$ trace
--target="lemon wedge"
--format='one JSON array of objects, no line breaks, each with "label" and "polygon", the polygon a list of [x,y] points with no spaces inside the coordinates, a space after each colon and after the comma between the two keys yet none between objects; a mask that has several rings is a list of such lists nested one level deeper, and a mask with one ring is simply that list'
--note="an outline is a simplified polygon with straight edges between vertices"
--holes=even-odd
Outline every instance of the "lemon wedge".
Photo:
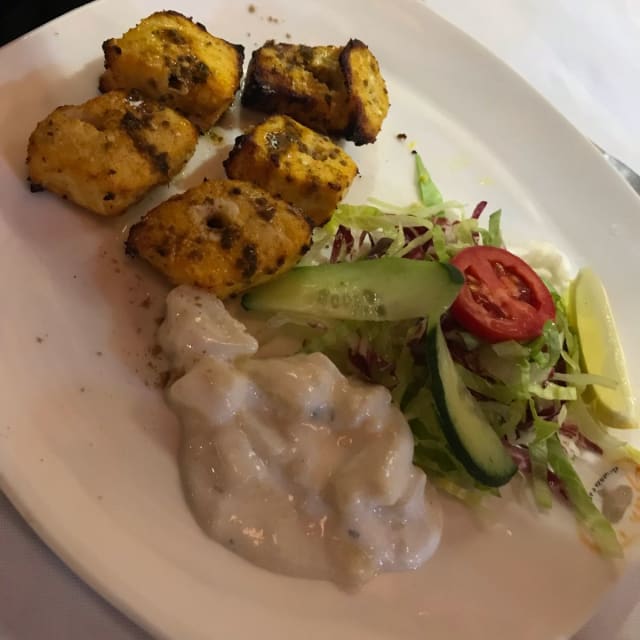
[{"label": "lemon wedge", "polygon": [[569,311],[570,321],[577,331],[582,353],[582,367],[586,373],[603,376],[616,384],[611,388],[594,384],[587,387],[585,396],[595,417],[606,425],[615,428],[633,428],[637,426],[633,396],[627,373],[624,357],[608,298],[602,280],[591,270],[583,267],[572,284],[569,300]]}]

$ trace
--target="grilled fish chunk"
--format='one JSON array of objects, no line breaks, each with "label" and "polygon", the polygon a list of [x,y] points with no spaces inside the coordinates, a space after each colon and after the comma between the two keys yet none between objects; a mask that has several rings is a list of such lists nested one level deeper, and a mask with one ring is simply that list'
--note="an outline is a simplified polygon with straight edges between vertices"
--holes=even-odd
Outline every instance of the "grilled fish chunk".
[{"label": "grilled fish chunk", "polygon": [[242,96],[242,105],[268,113],[283,113],[321,133],[343,135],[349,124],[349,101],[340,61],[341,48],[336,46],[320,46],[314,47],[275,42],[271,40],[253,52],[248,69]]},{"label": "grilled fish chunk", "polygon": [[77,106],[60,106],[39,123],[29,138],[27,163],[32,190],[46,189],[100,215],[111,216],[117,215],[139,200],[153,187],[167,182],[181,170],[195,150],[198,134],[191,122],[174,111],[135,94],[128,94],[123,91],[113,91],[97,97]]},{"label": "grilled fish chunk", "polygon": [[378,61],[365,44],[361,40],[351,39],[340,55],[340,63],[344,76],[350,101],[349,105],[351,116],[348,138],[358,145],[373,143],[377,137],[390,106],[385,82],[380,72]]},{"label": "grilled fish chunk", "polygon": [[357,166],[350,156],[328,138],[300,124],[288,116],[276,115],[270,117],[248,133],[238,137],[229,156],[223,163],[228,177],[253,182],[272,194],[298,207],[318,226],[327,222],[357,173]]},{"label": "grilled fish chunk", "polygon": [[183,113],[202,131],[208,130],[230,106],[239,87],[242,75],[244,48],[212,36],[201,23],[196,23],[176,11],[164,11],[151,14],[121,37],[107,40],[102,45],[105,57],[105,70],[100,80],[99,86],[101,91],[116,89],[135,89]]},{"label": "grilled fish chunk", "polygon": [[309,248],[312,227],[305,217],[294,207],[273,197],[261,188],[246,182],[231,180],[214,180],[205,182],[164,202],[146,214],[142,220],[131,228],[126,244],[127,254],[141,256],[176,284],[191,284],[211,291],[222,299],[245,290],[291,268]]},{"label": "grilled fish chunk", "polygon": [[389,108],[387,89],[376,58],[361,40],[352,39],[345,47],[323,46],[314,47],[269,41],[252,53],[242,96],[243,105],[268,113],[280,113],[292,116],[299,122],[319,132],[344,137],[358,145],[374,142]]}]

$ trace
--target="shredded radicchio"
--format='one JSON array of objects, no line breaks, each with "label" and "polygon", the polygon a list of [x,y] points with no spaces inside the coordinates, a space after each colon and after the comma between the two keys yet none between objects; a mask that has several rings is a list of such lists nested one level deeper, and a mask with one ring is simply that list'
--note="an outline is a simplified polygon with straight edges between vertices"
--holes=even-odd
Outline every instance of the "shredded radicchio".
[{"label": "shredded radicchio", "polygon": [[[352,230],[344,225],[340,225],[337,230],[331,248],[330,262],[333,263],[361,258],[377,258],[384,257],[389,248],[393,243],[392,238],[384,237],[375,239],[369,231],[362,231],[358,238],[354,237]],[[403,256],[407,259],[423,260],[428,259],[437,259],[433,240],[429,239],[422,244],[413,248]],[[402,227],[405,247],[419,237],[429,232],[428,227],[421,225]],[[451,232],[452,227],[460,223],[456,220],[451,221],[442,215],[433,219],[433,223],[441,227],[446,234]],[[477,216],[483,210],[487,203],[482,201],[476,208]],[[480,235],[474,231],[474,242],[479,243]],[[364,251],[368,245],[368,251]]]},{"label": "shredded radicchio", "polygon": [[480,201],[476,206],[473,211],[472,215],[472,219],[479,219],[479,218],[485,209],[487,205],[487,201]]},{"label": "shredded radicchio", "polygon": [[377,380],[380,375],[388,375],[393,376],[394,372],[393,364],[384,359],[363,340],[360,340],[358,344],[354,347],[349,348],[348,353],[348,357],[351,364],[360,374],[364,379],[372,382]]},{"label": "shredded radicchio", "polygon": [[477,372],[476,359],[473,353],[468,351],[464,346],[462,342],[451,340],[448,343],[450,353],[455,363],[459,364],[473,372]]},{"label": "shredded radicchio", "polygon": [[519,471],[523,473],[530,473],[531,469],[531,463],[528,450],[525,446],[510,444],[512,443],[505,442],[504,444],[511,456]]},{"label": "shredded radicchio", "polygon": [[354,238],[351,230],[347,227],[340,225],[336,233],[333,244],[330,258],[330,262],[333,263],[340,261],[344,254],[348,255],[352,252],[354,245]]},{"label": "shredded radicchio", "polygon": [[[357,258],[363,247],[367,243],[373,245],[373,240],[371,234],[367,231],[361,231],[359,237],[355,238],[351,230],[344,225],[340,225],[334,238],[329,261],[335,263],[345,261],[351,261]],[[380,253],[378,257],[384,255],[384,251],[388,248],[390,241]]]},{"label": "shredded radicchio", "polygon": [[547,482],[550,488],[555,494],[560,496],[568,502],[569,500],[568,494],[564,485],[561,479],[552,471],[548,469],[547,474]]},{"label": "shredded radicchio", "polygon": [[[429,241],[413,249],[403,256],[408,259],[415,259],[419,260],[424,259],[433,243],[431,239]],[[403,231],[405,239],[405,244],[408,244],[415,239],[424,234],[429,230],[423,226],[417,226],[415,227],[405,227]]]},{"label": "shredded radicchio", "polygon": [[564,436],[574,441],[577,446],[582,449],[591,451],[600,455],[603,455],[603,450],[595,443],[582,434],[578,429],[577,425],[565,422],[560,428],[560,433]]},{"label": "shredded radicchio", "polygon": [[552,421],[559,415],[561,410],[564,403],[565,402],[558,401],[547,404],[547,406],[540,408],[541,407],[536,408],[537,413],[539,417],[543,419],[548,421]]},{"label": "shredded radicchio", "polygon": [[[516,445],[504,442],[504,444],[518,468],[518,470],[524,474],[531,474],[531,462],[528,449],[525,445]],[[547,473],[547,482],[551,490],[557,495],[568,501],[568,496],[564,484],[556,474],[548,468]]]}]

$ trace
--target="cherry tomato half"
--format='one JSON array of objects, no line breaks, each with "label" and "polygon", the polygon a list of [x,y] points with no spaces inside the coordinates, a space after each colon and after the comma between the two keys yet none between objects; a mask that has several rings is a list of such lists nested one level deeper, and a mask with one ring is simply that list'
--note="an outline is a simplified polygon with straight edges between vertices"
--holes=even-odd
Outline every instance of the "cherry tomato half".
[{"label": "cherry tomato half", "polygon": [[488,246],[474,246],[462,250],[450,261],[465,275],[465,283],[451,308],[452,317],[464,328],[476,336],[492,343],[508,340],[526,341],[540,336],[546,320],[555,318],[555,307],[549,290],[536,273],[521,259],[505,249]]}]

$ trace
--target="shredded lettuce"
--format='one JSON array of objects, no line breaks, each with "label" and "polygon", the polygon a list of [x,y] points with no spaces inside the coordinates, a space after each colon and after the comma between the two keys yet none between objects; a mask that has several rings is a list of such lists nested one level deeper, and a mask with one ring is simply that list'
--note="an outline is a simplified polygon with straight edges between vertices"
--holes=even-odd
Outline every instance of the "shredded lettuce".
[{"label": "shredded lettuce", "polygon": [[377,208],[386,214],[405,215],[412,215],[423,220],[432,218],[437,215],[447,217],[453,217],[463,214],[465,208],[463,204],[457,201],[451,200],[444,201],[432,205],[426,206],[421,202],[414,202],[408,205],[401,206],[371,196],[368,201],[371,205]]},{"label": "shredded lettuce", "polygon": [[524,358],[528,357],[530,350],[524,345],[512,340],[491,344],[490,347],[500,358],[512,358],[510,359]]},{"label": "shredded lettuce", "polygon": [[566,374],[554,372],[552,379],[566,383],[577,388],[581,388],[582,389],[589,385],[597,385],[613,389],[615,389],[619,384],[618,382],[610,378],[603,376],[594,374],[582,373],[572,373]]},{"label": "shredded lettuce", "polygon": [[448,261],[450,257],[447,246],[446,237],[443,229],[440,226],[436,225],[432,229],[434,249],[438,260],[444,262]]},{"label": "shredded lettuce", "polygon": [[611,524],[595,506],[565,451],[557,435],[553,435],[547,441],[549,464],[562,483],[571,504],[581,525],[585,528],[603,555],[610,557],[622,557],[623,552],[614,529]]},{"label": "shredded lettuce", "polygon": [[550,420],[546,420],[540,417],[536,409],[535,404],[531,399],[529,403],[530,410],[533,417],[533,427],[535,435],[535,440],[530,444],[540,444],[558,432],[560,425],[557,421]]},{"label": "shredded lettuce", "polygon": [[[539,337],[524,344],[513,340],[489,344],[445,319],[442,325],[463,383],[474,395],[485,417],[510,449],[522,472],[529,475],[533,495],[538,508],[549,509],[558,490],[567,495],[577,518],[605,555],[618,556],[621,551],[613,529],[590,499],[558,436],[570,437],[578,449],[585,448],[612,461],[631,460],[640,464],[640,451],[618,439],[592,415],[582,396],[587,385],[615,386],[615,381],[582,372],[579,340],[569,318],[565,298],[549,286],[555,307],[555,318],[546,322]],[[425,471],[436,486],[469,505],[478,506],[487,495],[499,495],[497,491],[476,482],[453,453],[437,422],[424,356],[424,335],[428,323],[437,319],[396,323],[386,322],[324,321],[300,316],[279,314],[272,319],[272,327],[287,323],[296,325],[305,339],[304,350],[325,352],[342,371],[387,386],[395,403],[402,409],[414,433],[414,462]],[[501,226],[501,209],[490,214],[485,228],[479,221],[487,203],[479,203],[469,218],[460,202],[444,199],[419,155],[415,153],[416,201],[403,206],[372,198],[367,205],[340,204],[327,224],[314,230],[312,247],[300,264],[313,265],[329,261],[349,261],[390,256],[447,262],[463,248],[480,244],[504,248]]]},{"label": "shredded lettuce", "polygon": [[528,448],[531,464],[531,471],[532,489],[535,501],[537,506],[542,509],[551,509],[553,500],[552,493],[548,481],[548,449],[546,439],[540,441],[531,443]]},{"label": "shredded lettuce", "polygon": [[399,257],[403,257],[415,250],[424,245],[434,238],[434,230],[439,230],[439,226],[438,228],[430,230],[418,236],[412,240],[396,251],[393,255]]},{"label": "shredded lettuce", "polygon": [[489,220],[488,229],[479,229],[483,240],[483,244],[498,247],[504,247],[504,245],[500,228],[501,218],[501,210],[497,210],[490,215]]},{"label": "shredded lettuce", "polygon": [[475,239],[479,231],[479,225],[477,219],[468,218],[463,218],[456,222],[454,234],[451,228],[447,241],[449,245],[449,255],[452,256],[460,250],[468,246],[472,246],[476,244]]},{"label": "shredded lettuce", "polygon": [[515,439],[518,426],[525,421],[527,413],[527,400],[516,400],[508,404],[495,401],[485,401],[479,402],[480,408],[499,436],[511,441]]},{"label": "shredded lettuce", "polygon": [[397,406],[401,406],[404,400],[407,396],[407,392],[414,382],[416,378],[416,366],[413,356],[409,348],[406,344],[402,346],[395,364],[395,373],[396,383],[391,391],[393,400]]},{"label": "shredded lettuce", "polygon": [[423,385],[402,408],[414,433],[414,462],[425,471],[434,485],[472,507],[479,505],[486,495],[500,495],[494,488],[486,487],[472,478],[451,450],[439,426],[435,413],[433,398],[427,385]]},{"label": "shredded lettuce", "polygon": [[441,204],[443,200],[441,193],[433,181],[422,160],[419,154],[414,152],[418,188],[420,200],[426,207]]},{"label": "shredded lettuce", "polygon": [[531,479],[533,495],[537,506],[542,509],[551,509],[553,499],[548,480],[549,466],[547,440],[556,434],[560,428],[560,421],[547,420],[540,417],[535,406],[535,402],[531,399],[528,403],[533,423],[533,439],[528,442],[527,448],[531,465]]},{"label": "shredded lettuce", "polygon": [[528,390],[531,395],[542,399],[553,400],[563,400],[568,401],[577,399],[577,391],[575,387],[567,386],[562,386],[552,383],[548,383],[545,385],[533,384],[529,385]]},{"label": "shredded lettuce", "polygon": [[617,462],[626,459],[640,465],[640,450],[612,435],[605,425],[599,422],[589,410],[583,399],[581,398],[567,404],[567,423],[579,426],[579,430],[587,439],[598,447],[606,458],[612,462]]},{"label": "shredded lettuce", "polygon": [[462,366],[458,365],[456,367],[466,387],[482,396],[505,404],[509,404],[515,400],[528,398],[530,396],[524,391],[520,392],[520,389],[516,385],[510,386],[497,382],[493,382],[481,375],[477,374]]}]

